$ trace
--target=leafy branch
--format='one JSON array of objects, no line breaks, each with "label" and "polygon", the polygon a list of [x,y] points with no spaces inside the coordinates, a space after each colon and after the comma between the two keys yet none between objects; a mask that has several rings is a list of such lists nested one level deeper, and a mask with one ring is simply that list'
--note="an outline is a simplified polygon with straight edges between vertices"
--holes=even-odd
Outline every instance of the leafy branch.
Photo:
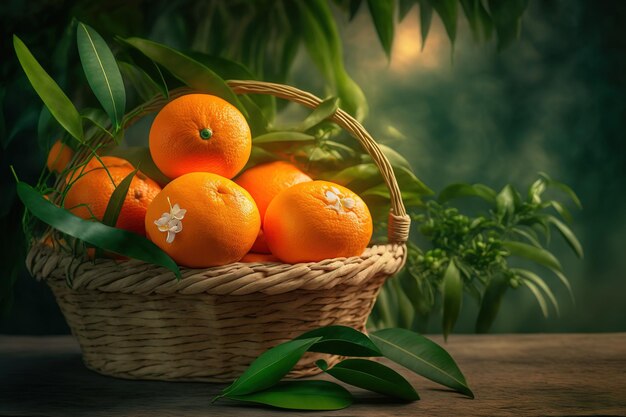
[{"label": "leafy branch", "polygon": [[[511,266],[510,262],[515,259],[533,263],[552,273],[571,293],[571,289],[560,262],[545,246],[550,240],[552,231],[557,231],[578,257],[583,258],[583,248],[568,224],[572,216],[561,201],[543,197],[547,189],[555,189],[571,200],[576,207],[581,207],[578,197],[568,186],[552,179],[546,173],[540,173],[539,178],[530,185],[524,196],[509,184],[499,192],[481,184],[452,184],[440,192],[438,200],[427,201],[422,213],[413,215],[421,233],[429,242],[430,248],[424,251],[410,243],[406,268],[398,277],[397,285],[387,284],[387,290],[396,301],[395,306],[400,310],[394,315],[409,318],[402,321],[406,327],[418,326],[416,317],[428,317],[437,307],[437,294],[441,294],[442,324],[444,336],[452,332],[462,306],[463,294],[467,293],[479,303],[480,309],[476,322],[476,331],[485,332],[489,330],[497,314],[502,298],[508,288],[527,287],[535,297],[544,316],[548,317],[550,304],[558,315],[559,306],[554,293],[541,276],[531,270]],[[478,198],[487,204],[487,211],[471,216],[461,213],[459,208],[451,207],[449,201],[461,198]],[[374,325],[395,319],[387,310],[384,296],[376,306],[372,319]],[[406,301],[398,301],[405,294]]]}]

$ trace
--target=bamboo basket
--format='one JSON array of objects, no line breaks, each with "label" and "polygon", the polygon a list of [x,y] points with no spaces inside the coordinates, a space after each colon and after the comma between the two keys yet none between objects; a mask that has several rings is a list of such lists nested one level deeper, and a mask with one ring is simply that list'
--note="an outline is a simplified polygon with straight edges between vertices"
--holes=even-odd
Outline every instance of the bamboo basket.
[{"label": "bamboo basket", "polygon": [[[129,379],[227,381],[239,376],[260,353],[317,326],[344,325],[363,331],[377,295],[386,279],[400,270],[404,264],[410,224],[391,165],[364,127],[340,108],[329,118],[355,137],[372,157],[389,189],[391,197],[387,244],[371,246],[360,256],[294,264],[270,263],[237,263],[204,269],[181,268],[182,279],[178,282],[172,273],[166,269],[135,260],[120,261],[104,259],[95,262],[76,258],[70,254],[44,244],[33,244],[27,258],[27,266],[34,277],[45,280],[52,290],[73,334],[80,344],[84,363],[89,368],[102,374]],[[318,97],[290,86],[254,81],[227,81],[236,94],[268,94],[314,108],[322,102]],[[310,376],[320,372],[314,362],[321,357],[335,364],[340,358],[327,355],[307,353],[291,372],[290,377]],[[135,111],[128,124],[163,107],[168,100],[159,96]],[[181,89],[171,93],[171,99],[191,91]],[[71,289],[66,282],[66,275],[71,270],[73,277]],[[75,165],[88,156],[79,154],[74,159]]]}]

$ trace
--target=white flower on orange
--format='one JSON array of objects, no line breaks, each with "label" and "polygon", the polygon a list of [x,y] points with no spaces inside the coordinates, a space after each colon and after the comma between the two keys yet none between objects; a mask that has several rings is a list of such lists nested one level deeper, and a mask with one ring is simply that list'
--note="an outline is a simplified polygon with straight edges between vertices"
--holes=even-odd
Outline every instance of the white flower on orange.
[{"label": "white flower on orange", "polygon": [[340,190],[335,187],[331,187],[331,190],[327,190],[325,193],[325,197],[328,204],[326,207],[334,210],[339,213],[343,211],[352,210],[355,206],[355,200],[349,197],[344,197]]},{"label": "white flower on orange", "polygon": [[158,220],[154,221],[154,223],[161,232],[167,233],[166,242],[171,243],[174,241],[176,234],[181,232],[183,229],[182,220],[185,215],[187,210],[181,209],[178,203],[172,206],[168,196],[168,201],[170,208],[170,213],[165,212]]}]

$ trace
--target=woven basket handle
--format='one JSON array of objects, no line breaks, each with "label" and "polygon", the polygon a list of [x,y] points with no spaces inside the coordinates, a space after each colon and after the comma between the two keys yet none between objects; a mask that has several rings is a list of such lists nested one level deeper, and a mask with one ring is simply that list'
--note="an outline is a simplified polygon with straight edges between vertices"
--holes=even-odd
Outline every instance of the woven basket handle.
[{"label": "woven basket handle", "polygon": [[[378,168],[390,192],[390,201],[391,205],[388,223],[388,243],[403,243],[408,240],[410,225],[410,218],[407,214],[401,197],[401,193],[391,165],[387,158],[372,137],[358,121],[341,109],[337,109],[329,119],[340,126],[356,138],[371,157]],[[236,94],[262,94],[274,96],[301,104],[309,108],[314,109],[323,101],[317,96],[290,86],[266,82],[242,80],[230,80],[226,82]]]}]

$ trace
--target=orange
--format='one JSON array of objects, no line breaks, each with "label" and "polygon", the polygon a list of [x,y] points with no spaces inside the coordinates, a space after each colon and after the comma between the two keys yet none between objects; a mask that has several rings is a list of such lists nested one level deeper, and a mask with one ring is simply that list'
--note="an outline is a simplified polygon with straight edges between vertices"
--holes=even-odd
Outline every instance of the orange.
[{"label": "orange", "polygon": [[52,172],[59,173],[65,170],[74,155],[74,151],[66,144],[64,144],[61,140],[57,140],[52,146],[49,152],[46,163],[48,170]]},{"label": "orange", "polygon": [[145,225],[148,238],[168,254],[180,265],[195,268],[200,268],[221,265],[239,261],[250,249],[259,231],[261,222],[259,213],[253,199],[247,191],[230,180],[215,174],[203,172],[195,172],[178,177],[165,186],[148,207],[145,219]]},{"label": "orange", "polygon": [[264,232],[267,243],[272,253],[284,262],[289,263],[316,261],[331,258],[356,256],[361,255],[370,241],[373,228],[371,216],[367,206],[360,197],[345,187],[326,181],[313,181],[298,184],[283,191],[274,198],[267,209],[264,220]]},{"label": "orange", "polygon": [[[127,161],[124,165],[107,167],[108,173],[103,167],[87,168],[81,176],[73,182],[64,199],[64,207],[83,219],[93,219],[102,220],[110,198],[115,188],[134,169]],[[132,180],[115,227],[127,230],[141,235],[145,235],[144,217],[148,206],[152,200],[161,190],[159,185],[139,171]]]},{"label": "orange", "polygon": [[[303,182],[312,181],[310,177],[293,165],[289,163],[281,161],[258,165],[245,171],[237,178],[235,182],[247,190],[254,199],[261,215],[262,223],[265,215],[266,210],[272,200],[282,191],[296,184]],[[269,249],[266,244],[262,229],[252,248],[253,252],[269,253]]]},{"label": "orange", "polygon": [[231,179],[245,166],[251,154],[251,135],[249,127],[244,117],[233,105],[218,97],[205,94],[190,94],[178,98],[167,104],[157,115],[151,127],[149,135],[149,146],[152,158],[159,169],[167,176],[173,179],[190,172],[211,172]]}]

